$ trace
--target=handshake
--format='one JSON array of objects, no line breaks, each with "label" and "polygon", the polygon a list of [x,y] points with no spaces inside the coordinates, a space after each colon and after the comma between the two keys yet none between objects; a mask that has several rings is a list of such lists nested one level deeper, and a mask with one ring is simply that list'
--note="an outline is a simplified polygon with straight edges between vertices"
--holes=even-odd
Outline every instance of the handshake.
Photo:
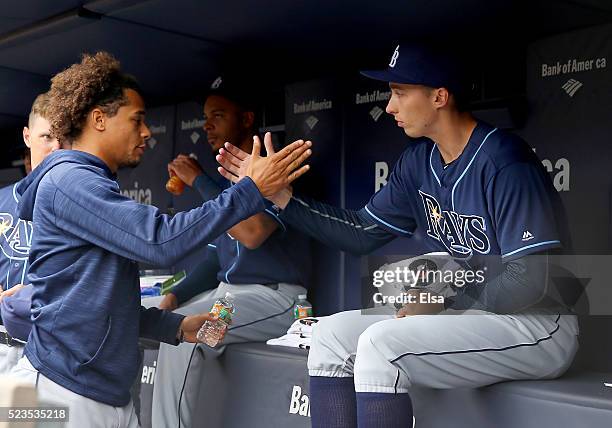
[{"label": "handshake", "polygon": [[222,165],[218,168],[219,173],[227,179],[235,183],[248,176],[253,180],[264,197],[271,201],[281,208],[285,207],[291,197],[290,184],[309,170],[309,165],[300,166],[312,154],[310,141],[297,140],[276,153],[272,143],[271,133],[267,132],[264,137],[264,141],[267,157],[260,157],[261,145],[259,138],[255,135],[252,153],[248,154],[227,141],[215,159]]},{"label": "handshake", "polygon": [[[227,141],[216,157],[221,166],[217,169],[221,175],[235,184],[246,176],[250,177],[256,185],[263,196],[283,209],[291,199],[291,189],[290,184],[309,170],[309,165],[302,165],[307,158],[312,154],[310,141],[297,140],[276,153],[273,146],[271,134],[267,132],[264,137],[264,144],[267,156],[261,156],[261,142],[258,136],[253,136],[253,147],[251,153],[245,152]],[[198,176],[203,174],[203,170],[194,157],[181,154],[168,165],[168,173],[171,178],[167,185],[167,190],[176,195],[182,193],[184,183],[191,187]],[[170,182],[176,177],[180,185]]]}]

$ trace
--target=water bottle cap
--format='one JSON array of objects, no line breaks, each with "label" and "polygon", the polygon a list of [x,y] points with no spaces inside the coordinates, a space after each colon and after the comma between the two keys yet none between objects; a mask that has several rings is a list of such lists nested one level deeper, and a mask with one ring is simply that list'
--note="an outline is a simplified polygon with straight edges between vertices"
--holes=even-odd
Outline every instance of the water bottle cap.
[{"label": "water bottle cap", "polygon": [[306,300],[307,296],[306,294],[300,294],[299,296],[298,294],[298,299],[302,300]]}]

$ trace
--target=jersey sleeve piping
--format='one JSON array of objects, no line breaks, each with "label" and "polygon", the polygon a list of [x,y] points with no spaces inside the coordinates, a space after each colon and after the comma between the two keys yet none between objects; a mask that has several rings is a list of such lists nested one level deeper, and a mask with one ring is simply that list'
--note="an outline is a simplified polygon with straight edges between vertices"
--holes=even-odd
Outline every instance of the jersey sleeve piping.
[{"label": "jersey sleeve piping", "polygon": [[369,206],[365,206],[365,211],[378,223],[382,226],[385,226],[393,231],[402,233],[403,234],[408,236],[412,236],[413,232],[397,227],[375,215],[368,207]]},{"label": "jersey sleeve piping", "polygon": [[541,251],[545,249],[557,248],[561,246],[561,242],[558,240],[551,240],[549,241],[545,241],[524,246],[509,252],[502,254],[502,258],[504,262],[506,262],[532,253]]}]

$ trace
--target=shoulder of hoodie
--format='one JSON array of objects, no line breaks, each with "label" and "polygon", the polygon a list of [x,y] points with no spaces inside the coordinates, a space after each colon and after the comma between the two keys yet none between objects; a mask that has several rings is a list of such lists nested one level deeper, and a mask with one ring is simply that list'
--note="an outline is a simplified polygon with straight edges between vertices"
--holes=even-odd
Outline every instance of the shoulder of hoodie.
[{"label": "shoulder of hoodie", "polygon": [[538,168],[542,168],[541,163],[532,149],[527,142],[520,137],[512,133],[498,129],[489,135],[486,141],[482,144],[479,155],[481,162],[490,163],[493,167],[496,173],[509,166],[530,164]]},{"label": "shoulder of hoodie", "polygon": [[58,188],[59,190],[64,191],[71,189],[70,193],[83,189],[90,191],[97,187],[112,188],[120,191],[117,182],[113,179],[109,178],[105,170],[101,167],[95,165],[85,164],[74,162],[64,162],[52,168],[41,181],[41,187],[45,181],[49,184]]}]

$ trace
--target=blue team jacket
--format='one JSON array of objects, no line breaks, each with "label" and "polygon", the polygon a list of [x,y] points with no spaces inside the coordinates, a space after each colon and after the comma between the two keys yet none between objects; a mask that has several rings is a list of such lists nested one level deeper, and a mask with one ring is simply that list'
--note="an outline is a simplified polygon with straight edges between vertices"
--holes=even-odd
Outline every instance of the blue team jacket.
[{"label": "blue team jacket", "polygon": [[115,406],[125,406],[130,400],[129,388],[135,379],[139,364],[137,344],[139,335],[175,344],[178,327],[183,317],[177,314],[141,307],[137,262],[144,262],[160,266],[170,266],[190,252],[208,243],[236,223],[264,209],[263,199],[254,183],[248,178],[202,206],[170,218],[151,206],[141,205],[121,195],[113,174],[102,160],[90,154],[74,150],[51,153],[16,189],[20,195],[19,218],[32,220],[36,226],[30,252],[28,280],[33,284],[32,311],[33,326],[25,352],[32,365],[49,379],[81,395]]}]

